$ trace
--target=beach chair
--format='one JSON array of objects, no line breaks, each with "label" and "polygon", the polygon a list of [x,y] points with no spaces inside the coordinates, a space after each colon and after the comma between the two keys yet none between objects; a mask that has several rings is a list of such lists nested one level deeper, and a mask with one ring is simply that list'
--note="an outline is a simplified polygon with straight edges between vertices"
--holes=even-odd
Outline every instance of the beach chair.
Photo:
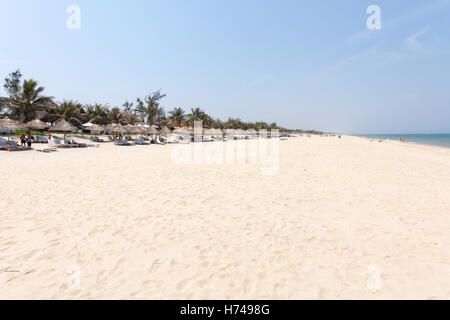
[{"label": "beach chair", "polygon": [[2,143],[0,145],[0,150],[9,151],[27,151],[32,150],[32,148],[25,146],[18,145],[15,141],[8,141],[10,142]]},{"label": "beach chair", "polygon": [[96,136],[92,137],[91,135],[90,140],[94,142],[100,143],[104,142],[104,140],[99,138]]},{"label": "beach chair", "polygon": [[133,145],[129,142],[125,140],[117,140],[113,143],[116,145],[121,146],[131,146]]},{"label": "beach chair", "polygon": [[58,147],[58,145],[55,140],[56,139],[51,138],[46,146],[35,148],[36,151],[41,152],[53,152],[57,151]]},{"label": "beach chair", "polygon": [[136,145],[146,145],[150,144],[150,143],[142,139],[137,139],[135,142]]},{"label": "beach chair", "polygon": [[156,138],[156,144],[166,145],[165,144],[167,143],[166,140],[165,140],[159,136]]}]

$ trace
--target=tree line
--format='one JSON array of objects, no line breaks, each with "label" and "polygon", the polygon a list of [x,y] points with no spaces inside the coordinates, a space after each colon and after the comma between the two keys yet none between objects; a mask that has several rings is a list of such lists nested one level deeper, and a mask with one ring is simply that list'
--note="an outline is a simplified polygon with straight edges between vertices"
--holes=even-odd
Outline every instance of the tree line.
[{"label": "tree line", "polygon": [[160,90],[149,94],[142,98],[137,98],[135,102],[125,101],[121,107],[111,107],[107,104],[96,103],[92,104],[83,104],[73,100],[64,100],[59,103],[54,101],[53,97],[44,95],[44,87],[39,86],[38,82],[32,79],[24,79],[19,69],[5,77],[3,88],[8,96],[0,97],[0,115],[7,116],[12,119],[25,123],[35,119],[39,119],[45,122],[54,123],[63,119],[79,127],[84,123],[89,122],[101,125],[105,125],[113,123],[119,123],[123,125],[143,123],[160,127],[167,126],[172,129],[178,127],[192,127],[195,121],[203,121],[203,128],[236,129],[253,129],[257,130],[264,129],[278,129],[282,131],[294,131],[278,126],[275,122],[270,124],[263,121],[253,122],[243,121],[238,118],[230,118],[226,121],[214,118],[198,107],[192,108],[187,113],[182,107],[176,107],[167,112],[160,104],[162,99],[166,97]]}]

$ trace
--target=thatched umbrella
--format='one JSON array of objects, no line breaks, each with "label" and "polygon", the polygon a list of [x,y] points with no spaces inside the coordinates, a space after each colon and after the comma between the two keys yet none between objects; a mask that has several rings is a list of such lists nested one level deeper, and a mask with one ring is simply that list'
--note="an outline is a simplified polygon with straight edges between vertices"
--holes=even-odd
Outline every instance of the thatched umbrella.
[{"label": "thatched umbrella", "polygon": [[142,133],[142,129],[136,126],[132,125],[129,124],[124,127],[125,131],[130,134],[136,134],[136,135],[140,133]]},{"label": "thatched umbrella", "polygon": [[54,126],[49,129],[51,131],[57,131],[64,132],[64,144],[67,132],[74,132],[78,130],[78,128],[67,121],[63,119],[61,120],[59,120]]},{"label": "thatched umbrella", "polygon": [[148,125],[143,123],[141,123],[134,126],[139,129],[141,133],[147,133],[147,131],[151,126]]},{"label": "thatched umbrella", "polygon": [[163,135],[167,135],[171,133],[172,131],[166,126],[165,126],[158,132]]},{"label": "thatched umbrella", "polygon": [[0,129],[7,130],[8,134],[8,143],[10,140],[10,131],[18,130],[22,129],[22,126],[16,121],[10,119],[6,117],[7,118],[0,119]]},{"label": "thatched umbrella", "polygon": [[91,126],[86,129],[92,132],[100,132],[104,131],[104,128],[102,126],[95,124]]},{"label": "thatched umbrella", "polygon": [[126,125],[125,127],[125,131],[131,134],[136,133],[134,134],[139,133],[141,132],[141,129],[135,126],[131,125]]},{"label": "thatched umbrella", "polygon": [[[87,126],[83,129],[88,130],[91,132],[91,135],[93,131],[96,138],[99,131],[100,132],[101,132],[105,130],[105,128],[97,124],[90,124],[92,125]],[[84,126],[87,124],[83,125]]]},{"label": "thatched umbrella", "polygon": [[107,130],[112,132],[115,133],[121,134],[125,132],[126,131],[125,129],[121,124],[113,123],[114,124],[109,124],[106,128]]},{"label": "thatched umbrella", "polygon": [[182,138],[190,141],[191,139],[191,134],[190,130],[183,128],[177,128],[179,129],[175,129],[172,133],[177,136],[181,136]]},{"label": "thatched umbrella", "polygon": [[149,128],[148,127],[146,131],[148,135],[149,134],[153,134],[153,135],[158,133],[158,130],[155,128],[151,126]]},{"label": "thatched umbrella", "polygon": [[42,130],[47,129],[51,126],[46,123],[38,119],[36,119],[23,124],[24,128],[38,130]]},{"label": "thatched umbrella", "polygon": [[106,126],[106,130],[113,132],[114,132],[114,131],[117,127],[118,126],[120,125],[116,123],[111,123],[113,124],[109,124]]}]

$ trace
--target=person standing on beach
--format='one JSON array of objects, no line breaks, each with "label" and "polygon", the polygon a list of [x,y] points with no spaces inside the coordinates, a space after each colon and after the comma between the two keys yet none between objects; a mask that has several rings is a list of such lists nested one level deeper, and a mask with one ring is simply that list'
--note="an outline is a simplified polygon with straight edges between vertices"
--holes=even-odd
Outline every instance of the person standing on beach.
[{"label": "person standing on beach", "polygon": [[29,134],[26,139],[27,144],[30,149],[31,147],[32,142],[31,135]]},{"label": "person standing on beach", "polygon": [[25,135],[21,134],[23,135],[20,136],[21,146],[25,146],[26,145],[26,141],[24,140],[26,140]]}]

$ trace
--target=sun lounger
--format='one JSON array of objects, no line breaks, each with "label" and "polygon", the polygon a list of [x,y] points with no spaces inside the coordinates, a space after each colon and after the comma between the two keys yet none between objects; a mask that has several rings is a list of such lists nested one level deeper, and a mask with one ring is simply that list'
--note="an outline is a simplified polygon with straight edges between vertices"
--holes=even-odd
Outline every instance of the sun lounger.
[{"label": "sun lounger", "polygon": [[58,150],[58,147],[62,144],[58,144],[55,139],[51,138],[48,140],[48,144],[46,146],[35,148],[36,151],[41,152],[54,152]]},{"label": "sun lounger", "polygon": [[121,146],[131,146],[133,145],[129,142],[125,140],[117,140],[113,143],[116,145]]},{"label": "sun lounger", "polygon": [[13,141],[8,141],[10,142],[2,143],[0,145],[0,150],[7,151],[27,151],[32,150],[32,148],[25,146],[21,146],[17,144],[17,143]]},{"label": "sun lounger", "polygon": [[46,137],[42,136],[35,136],[37,137],[32,137],[32,143],[48,143],[48,139]]},{"label": "sun lounger", "polygon": [[158,136],[155,140],[155,143],[158,144],[165,145],[167,143],[166,140],[163,139]]},{"label": "sun lounger", "polygon": [[90,139],[91,141],[100,143],[104,142],[104,140],[99,138],[96,136],[94,137],[90,137]]},{"label": "sun lounger", "polygon": [[136,145],[146,145],[150,144],[150,143],[142,139],[137,139],[135,142]]}]

